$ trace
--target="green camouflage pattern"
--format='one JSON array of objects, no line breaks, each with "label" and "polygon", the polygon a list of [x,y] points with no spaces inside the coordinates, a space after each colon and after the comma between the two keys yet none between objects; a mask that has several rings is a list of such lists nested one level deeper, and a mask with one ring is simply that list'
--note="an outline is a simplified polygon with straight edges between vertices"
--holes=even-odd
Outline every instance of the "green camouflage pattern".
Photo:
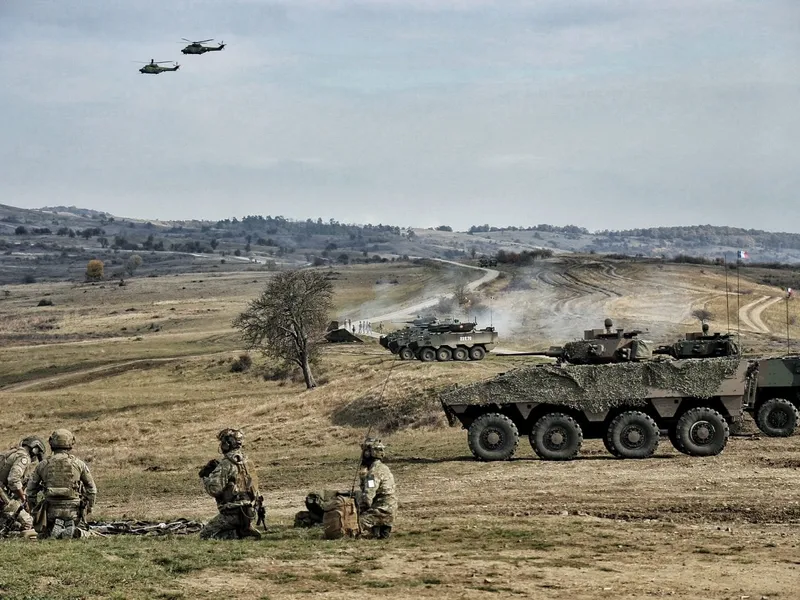
[{"label": "green camouflage pattern", "polygon": [[502,404],[512,402],[531,402],[561,405],[580,410],[599,413],[619,405],[644,406],[652,397],[690,397],[704,399],[717,395],[721,383],[735,374],[740,364],[739,358],[720,358],[706,360],[625,362],[600,365],[538,365],[522,367],[499,375],[492,380],[450,388],[439,395],[443,405],[473,405]]},{"label": "green camouflage pattern", "polygon": [[393,520],[398,507],[394,478],[388,466],[380,460],[375,459],[370,466],[361,470],[360,475],[360,493],[357,498],[359,509],[359,515],[363,516],[372,514],[387,521],[387,526]]}]

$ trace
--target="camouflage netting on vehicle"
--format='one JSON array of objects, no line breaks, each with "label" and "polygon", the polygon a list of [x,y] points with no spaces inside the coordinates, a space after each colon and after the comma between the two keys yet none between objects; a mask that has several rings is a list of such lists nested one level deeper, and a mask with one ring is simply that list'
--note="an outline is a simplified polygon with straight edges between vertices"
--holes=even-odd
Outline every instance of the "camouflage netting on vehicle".
[{"label": "camouflage netting on vehicle", "polygon": [[500,375],[492,380],[451,388],[440,394],[440,399],[447,405],[467,404],[476,405],[515,402],[531,402],[557,404],[594,412],[601,412],[619,404],[644,404],[647,398],[660,396],[658,390],[666,390],[670,396],[677,395],[684,397],[707,398],[715,395],[722,381],[735,373],[740,361],[735,358],[675,361],[671,360],[595,365],[539,365],[519,368]]}]

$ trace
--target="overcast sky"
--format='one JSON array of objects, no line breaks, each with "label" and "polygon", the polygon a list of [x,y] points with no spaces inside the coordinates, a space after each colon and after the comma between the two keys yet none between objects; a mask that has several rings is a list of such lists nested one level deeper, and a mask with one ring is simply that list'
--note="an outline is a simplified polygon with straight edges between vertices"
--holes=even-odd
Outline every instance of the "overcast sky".
[{"label": "overcast sky", "polygon": [[[133,217],[170,219],[219,218],[256,214],[421,226],[576,224],[592,229],[707,223],[799,232],[800,150],[800,2],[796,0],[244,0],[113,0],[0,0],[0,202],[17,206],[76,205]],[[223,52],[184,57],[180,38],[225,40]],[[179,61],[179,72],[143,76],[137,63],[151,59]]]}]

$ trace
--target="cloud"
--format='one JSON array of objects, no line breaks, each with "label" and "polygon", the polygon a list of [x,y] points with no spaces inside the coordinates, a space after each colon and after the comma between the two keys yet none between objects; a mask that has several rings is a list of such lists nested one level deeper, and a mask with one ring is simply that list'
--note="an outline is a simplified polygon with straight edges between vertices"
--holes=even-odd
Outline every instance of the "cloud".
[{"label": "cloud", "polygon": [[[800,133],[798,76],[800,72],[800,4],[781,0],[756,5],[733,0],[537,1],[306,0],[169,2],[61,3],[13,0],[0,8],[0,24],[10,41],[0,59],[0,111],[10,116],[0,140],[0,195],[4,202],[38,206],[55,203],[52,197],[134,216],[224,218],[235,212],[357,220],[365,216],[395,223],[439,222],[462,228],[475,224],[575,223],[595,228],[707,222],[768,228],[800,228],[800,217],[792,210],[800,165],[794,146]],[[223,52],[201,56],[182,56],[180,39],[213,37],[229,43]],[[151,59],[180,61],[181,71],[153,76],[139,74],[135,63]]]}]

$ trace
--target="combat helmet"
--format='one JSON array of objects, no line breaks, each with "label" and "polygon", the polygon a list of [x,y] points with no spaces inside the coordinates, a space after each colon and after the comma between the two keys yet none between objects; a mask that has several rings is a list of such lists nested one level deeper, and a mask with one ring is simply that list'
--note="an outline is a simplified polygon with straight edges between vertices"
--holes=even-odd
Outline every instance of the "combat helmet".
[{"label": "combat helmet", "polygon": [[365,458],[371,458],[381,460],[385,457],[385,452],[386,446],[379,438],[368,438],[361,444],[362,454]]},{"label": "combat helmet", "polygon": [[242,431],[238,429],[227,428],[222,430],[218,433],[217,437],[220,442],[220,448],[223,453],[225,453],[242,447],[244,439],[244,435]]},{"label": "combat helmet", "polygon": [[48,441],[50,447],[52,451],[61,450],[71,450],[75,443],[75,437],[69,430],[63,429],[56,429],[51,435]]},{"label": "combat helmet", "polygon": [[36,456],[40,459],[43,458],[46,452],[46,448],[44,442],[38,437],[34,436],[30,436],[25,438],[20,442],[20,446],[28,448],[31,455]]}]

